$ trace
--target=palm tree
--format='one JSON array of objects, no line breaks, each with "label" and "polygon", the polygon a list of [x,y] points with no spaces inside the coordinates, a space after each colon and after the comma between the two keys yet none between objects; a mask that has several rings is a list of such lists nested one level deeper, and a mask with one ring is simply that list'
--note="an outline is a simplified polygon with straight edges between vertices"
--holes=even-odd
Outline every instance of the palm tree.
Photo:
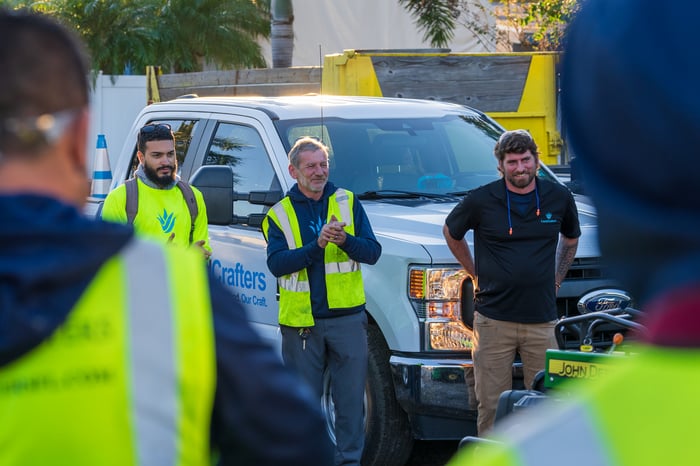
[{"label": "palm tree", "polygon": [[[453,36],[455,25],[455,8],[457,8],[458,0],[398,0],[400,4],[417,17],[417,22],[420,28],[425,30],[424,40],[429,40],[432,46],[439,47],[445,47]],[[271,47],[273,68],[288,67],[292,66],[293,44],[294,35],[293,30],[294,18],[292,0],[271,0]]]},{"label": "palm tree", "polygon": [[[514,5],[519,12],[505,19],[535,30],[534,36],[541,49],[557,49],[561,47],[561,39],[567,26],[580,7],[580,0],[500,0],[507,6]],[[399,4],[413,15],[420,30],[424,31],[424,40],[429,42],[432,47],[446,47],[454,35],[460,15],[480,6],[466,0],[398,0]],[[293,48],[293,19],[292,0],[272,0],[272,21],[271,26],[273,67],[291,67]],[[488,31],[486,26],[474,23],[470,18],[462,26],[472,29],[475,35],[498,36],[498,31]]]},{"label": "palm tree", "polygon": [[145,65],[161,64],[156,59],[155,45],[157,41],[157,31],[154,27],[157,8],[154,2],[130,2],[78,1],[61,0],[44,2],[45,12],[54,16],[66,25],[75,29],[84,41],[90,53],[93,69],[107,74],[118,75],[139,67],[145,72]]},{"label": "palm tree", "polygon": [[456,19],[459,13],[459,0],[398,0],[400,5],[402,6],[416,18],[416,23],[420,29],[424,30],[424,35],[423,40],[428,42],[434,47],[446,47],[454,36],[454,32],[456,25]]},{"label": "palm tree", "polygon": [[86,43],[93,61],[92,68],[108,74],[123,74],[126,68],[142,74],[148,65],[161,65],[164,69],[181,72],[202,70],[205,60],[226,67],[265,67],[266,63],[256,39],[260,37],[269,37],[270,32],[269,5],[267,1],[256,2],[249,0],[202,0],[195,2],[188,0],[48,0],[30,4],[35,8],[40,8],[76,29]]},{"label": "palm tree", "polygon": [[200,71],[205,59],[225,69],[236,68],[263,68],[267,66],[256,38],[270,36],[270,16],[267,2],[256,2],[249,0],[168,0],[160,2],[164,4],[160,18],[161,24],[158,45],[158,54],[165,58],[161,63],[177,72]]},{"label": "palm tree", "polygon": [[294,39],[293,24],[294,18],[293,11],[292,0],[271,0],[271,47],[272,61],[273,68],[280,68],[291,67],[292,62]]}]

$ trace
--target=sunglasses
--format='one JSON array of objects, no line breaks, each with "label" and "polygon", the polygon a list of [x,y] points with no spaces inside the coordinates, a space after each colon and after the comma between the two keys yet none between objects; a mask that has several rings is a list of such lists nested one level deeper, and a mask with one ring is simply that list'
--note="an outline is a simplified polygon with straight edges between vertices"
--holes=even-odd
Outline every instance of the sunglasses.
[{"label": "sunglasses", "polygon": [[143,126],[140,130],[140,134],[149,134],[158,131],[163,131],[172,132],[172,129],[170,125],[166,123],[153,123]]}]

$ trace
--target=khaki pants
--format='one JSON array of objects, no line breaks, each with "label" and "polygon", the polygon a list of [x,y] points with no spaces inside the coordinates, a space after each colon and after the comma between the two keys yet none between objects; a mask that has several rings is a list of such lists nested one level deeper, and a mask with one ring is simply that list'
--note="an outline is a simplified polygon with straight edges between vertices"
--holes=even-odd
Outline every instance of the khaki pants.
[{"label": "khaki pants", "polygon": [[493,427],[499,397],[502,392],[512,389],[512,367],[515,359],[516,351],[520,353],[523,366],[525,387],[531,390],[533,380],[537,372],[544,369],[546,349],[557,347],[554,331],[556,321],[534,324],[526,324],[495,320],[474,312],[474,329],[475,333],[473,357],[474,363],[475,389],[478,405],[478,416],[477,427],[479,436],[485,435]]}]

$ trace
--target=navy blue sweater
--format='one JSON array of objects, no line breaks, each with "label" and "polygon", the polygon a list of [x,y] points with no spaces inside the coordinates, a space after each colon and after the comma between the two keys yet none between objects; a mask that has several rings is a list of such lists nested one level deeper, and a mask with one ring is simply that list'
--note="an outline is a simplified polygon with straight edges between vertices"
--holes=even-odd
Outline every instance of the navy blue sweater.
[{"label": "navy blue sweater", "polygon": [[[364,311],[364,305],[346,309],[329,309],[325,279],[324,249],[318,246],[317,240],[322,227],[326,222],[328,210],[328,198],[338,189],[328,181],[320,200],[316,201],[305,196],[295,184],[287,194],[291,201],[299,222],[303,247],[290,250],[282,232],[275,223],[270,221],[268,235],[267,264],[272,274],[278,277],[299,271],[306,268],[308,273],[313,314],[314,318],[328,318]],[[380,258],[381,246],[375,237],[365,212],[356,196],[353,205],[355,235],[349,235],[341,248],[352,259],[360,263],[373,264]]]}]

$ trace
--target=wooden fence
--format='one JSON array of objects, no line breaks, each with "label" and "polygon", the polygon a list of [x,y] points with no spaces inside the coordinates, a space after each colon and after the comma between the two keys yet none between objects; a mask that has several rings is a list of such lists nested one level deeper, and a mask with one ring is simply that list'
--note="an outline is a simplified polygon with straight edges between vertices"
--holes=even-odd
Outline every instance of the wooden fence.
[{"label": "wooden fence", "polygon": [[160,97],[162,101],[170,100],[185,94],[195,94],[202,96],[274,96],[300,95],[311,93],[319,93],[321,88],[321,67],[311,66],[301,67],[269,69],[247,69],[224,71],[206,71],[202,72],[158,75],[157,78]]}]

